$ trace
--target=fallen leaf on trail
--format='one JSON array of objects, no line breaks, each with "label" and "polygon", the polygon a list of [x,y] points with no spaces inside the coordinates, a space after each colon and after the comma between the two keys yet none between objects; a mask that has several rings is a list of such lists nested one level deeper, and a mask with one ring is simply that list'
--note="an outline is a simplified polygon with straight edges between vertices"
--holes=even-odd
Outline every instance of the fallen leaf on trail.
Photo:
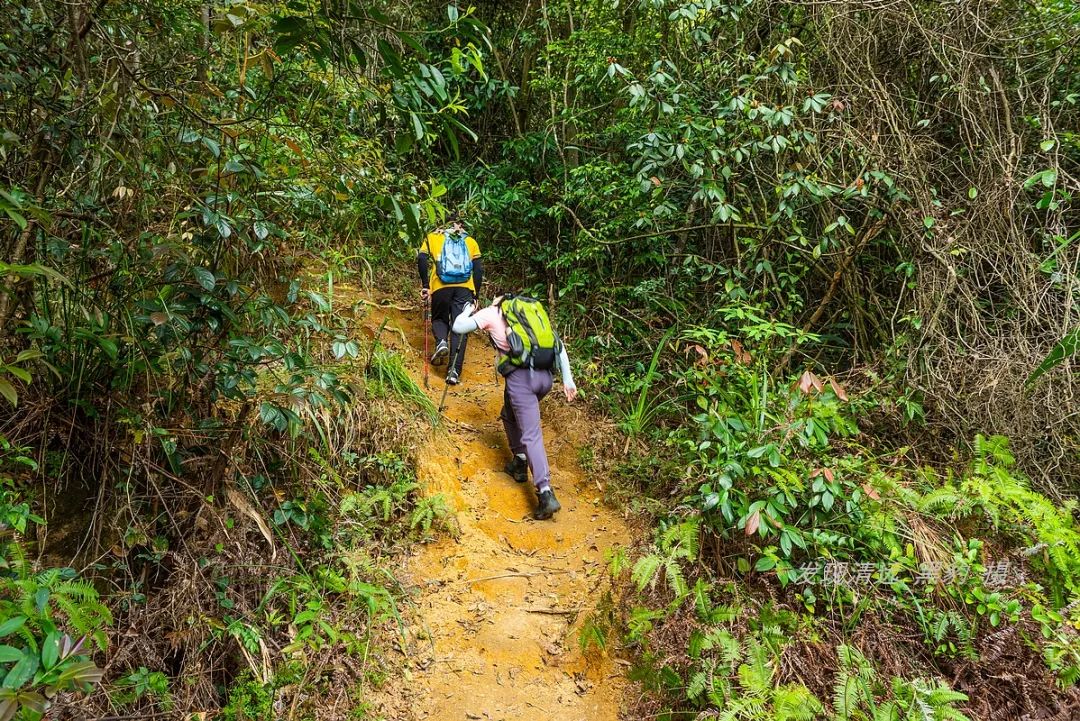
[{"label": "fallen leaf on trail", "polygon": [[867,483],[864,483],[862,486],[863,491],[865,492],[867,496],[874,500],[880,500],[880,496],[874,488]]},{"label": "fallen leaf on trail", "polygon": [[835,477],[832,469],[828,468],[824,468],[823,473],[825,477],[829,482],[833,482]]},{"label": "fallen leaf on trail", "polygon": [[834,379],[830,378],[829,382],[834,393],[840,400],[844,401],[848,401],[848,397],[843,387],[838,384]]}]

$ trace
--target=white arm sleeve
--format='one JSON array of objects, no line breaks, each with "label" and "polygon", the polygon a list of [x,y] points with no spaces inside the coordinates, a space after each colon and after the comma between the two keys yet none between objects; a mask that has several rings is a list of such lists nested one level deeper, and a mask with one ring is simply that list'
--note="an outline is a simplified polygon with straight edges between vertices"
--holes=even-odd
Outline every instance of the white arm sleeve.
[{"label": "white arm sleeve", "polygon": [[561,350],[558,359],[561,379],[564,386],[571,387],[576,387],[573,377],[568,356],[564,346]]},{"label": "white arm sleeve", "polygon": [[460,315],[453,321],[452,332],[463,335],[477,330],[478,326],[477,321],[472,317],[473,305],[467,304]]}]

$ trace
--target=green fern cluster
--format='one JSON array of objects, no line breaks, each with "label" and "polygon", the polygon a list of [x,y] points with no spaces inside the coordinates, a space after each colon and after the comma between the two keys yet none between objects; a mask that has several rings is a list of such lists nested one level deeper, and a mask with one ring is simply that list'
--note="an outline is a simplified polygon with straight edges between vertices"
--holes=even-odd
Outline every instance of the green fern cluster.
[{"label": "green fern cluster", "polygon": [[434,526],[439,525],[452,534],[457,530],[452,521],[454,515],[443,494],[435,494],[418,499],[409,519],[409,526],[414,531],[419,531],[422,538],[427,538]]},{"label": "green fern cluster", "polygon": [[1057,584],[1072,593],[1080,592],[1080,531],[1073,519],[1074,501],[1059,506],[1043,495],[1029,488],[1026,479],[1013,474],[1011,470],[1015,461],[1008,447],[1008,440],[1000,436],[985,437],[978,434],[974,443],[975,456],[971,467],[958,484],[951,480],[919,496],[914,494],[906,500],[921,512],[943,518],[954,519],[979,514],[993,530],[1010,535],[1023,543],[1035,543],[1044,551],[1043,558],[1047,570]]},{"label": "green fern cluster", "polygon": [[1037,604],[1032,608],[1031,617],[1039,624],[1044,643],[1042,650],[1047,667],[1054,672],[1061,687],[1068,688],[1080,681],[1080,634],[1076,630],[1080,625],[1080,601],[1075,601],[1069,606],[1058,611]]},{"label": "green fern cluster", "polygon": [[819,717],[823,709],[822,703],[804,686],[799,684],[779,685],[775,684],[776,658],[767,646],[753,637],[744,643],[725,630],[713,630],[707,633],[697,633],[691,638],[690,655],[698,661],[697,670],[691,675],[686,691],[687,698],[700,705],[711,707],[711,717],[725,721],[810,721]]},{"label": "green fern cluster", "polygon": [[61,691],[89,691],[94,684],[100,683],[103,673],[87,656],[91,644],[84,641],[89,638],[102,650],[106,644],[105,629],[113,620],[92,584],[78,578],[75,570],[51,568],[38,573],[27,560],[23,549],[17,541],[0,542],[0,565],[5,571],[0,580],[0,672],[4,684],[0,691],[0,719],[23,718],[41,718],[50,706],[54,697]]},{"label": "green fern cluster", "polygon": [[[840,645],[837,650],[840,667],[833,693],[833,721],[971,721],[954,706],[968,700],[967,696],[952,689],[940,680],[893,678],[888,687],[880,680],[876,671],[866,657],[852,646]],[[880,700],[891,690],[892,700]]]},{"label": "green fern cluster", "polygon": [[933,641],[936,645],[936,652],[953,656],[958,654],[970,659],[977,659],[978,655],[974,648],[974,632],[970,621],[963,615],[955,610],[942,611],[931,607],[924,607],[924,611],[920,618],[926,638]]},{"label": "green fern cluster", "polygon": [[1056,505],[1043,495],[1030,489],[1024,479],[1013,474],[1010,470],[1015,463],[1006,438],[1000,436],[984,437],[980,435],[975,440],[975,458],[971,472],[964,480],[960,488],[961,494],[982,512],[995,529],[1015,534],[1026,540],[1033,540],[1044,546],[1047,569],[1072,593],[1080,592],[1080,533],[1073,519],[1074,502],[1068,502],[1063,506]]},{"label": "green fern cluster", "polygon": [[61,626],[73,637],[90,636],[99,648],[104,649],[106,644],[104,629],[113,621],[110,611],[99,599],[99,594],[92,584],[76,577],[74,570],[53,568],[34,574],[19,545],[10,543],[7,561],[9,570],[14,572],[14,576],[0,580],[0,595],[6,600],[0,601],[0,618],[23,616],[28,622],[17,632],[29,646],[36,647],[43,627]]},{"label": "green fern cluster", "polygon": [[642,590],[647,586],[654,588],[662,570],[668,588],[678,601],[689,595],[689,589],[681,566],[683,562],[691,563],[697,561],[700,550],[700,517],[694,517],[670,525],[660,531],[653,552],[640,558],[634,566],[631,577],[638,589]]}]

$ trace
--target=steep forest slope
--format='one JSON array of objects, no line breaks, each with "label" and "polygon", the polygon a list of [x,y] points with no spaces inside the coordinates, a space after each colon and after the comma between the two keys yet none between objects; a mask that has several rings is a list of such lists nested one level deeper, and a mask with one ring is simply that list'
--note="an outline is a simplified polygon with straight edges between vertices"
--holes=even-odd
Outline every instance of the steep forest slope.
[{"label": "steep forest slope", "polygon": [[[577,440],[575,466],[602,479],[607,514],[636,520],[636,538],[611,530],[595,597],[560,640],[585,659],[620,657],[627,678],[577,678],[615,696],[625,718],[729,719],[1074,718],[1080,715],[1080,542],[1075,495],[1080,486],[1078,171],[1080,167],[1080,5],[1070,0],[621,0],[476,2],[41,0],[6,8],[0,23],[0,717],[378,718],[380,699],[418,683],[406,656],[431,608],[459,604],[455,589],[419,590],[410,557],[448,559],[454,533],[491,530],[442,490],[421,487],[432,474],[424,443],[441,434],[487,434],[466,411],[447,424],[415,377],[415,249],[423,232],[459,211],[481,244],[490,281],[481,296],[518,288],[545,300],[566,340],[602,442]],[[375,291],[406,314],[390,329]]]}]

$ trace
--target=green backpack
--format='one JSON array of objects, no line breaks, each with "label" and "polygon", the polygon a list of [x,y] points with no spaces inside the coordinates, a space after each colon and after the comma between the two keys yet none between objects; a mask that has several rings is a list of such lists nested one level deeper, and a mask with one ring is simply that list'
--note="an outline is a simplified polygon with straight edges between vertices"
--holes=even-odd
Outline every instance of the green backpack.
[{"label": "green backpack", "polygon": [[538,300],[525,296],[506,295],[500,305],[501,313],[508,326],[507,338],[510,350],[497,368],[504,377],[519,368],[550,370],[554,368],[556,360],[562,349],[562,344],[555,332],[544,307]]}]

